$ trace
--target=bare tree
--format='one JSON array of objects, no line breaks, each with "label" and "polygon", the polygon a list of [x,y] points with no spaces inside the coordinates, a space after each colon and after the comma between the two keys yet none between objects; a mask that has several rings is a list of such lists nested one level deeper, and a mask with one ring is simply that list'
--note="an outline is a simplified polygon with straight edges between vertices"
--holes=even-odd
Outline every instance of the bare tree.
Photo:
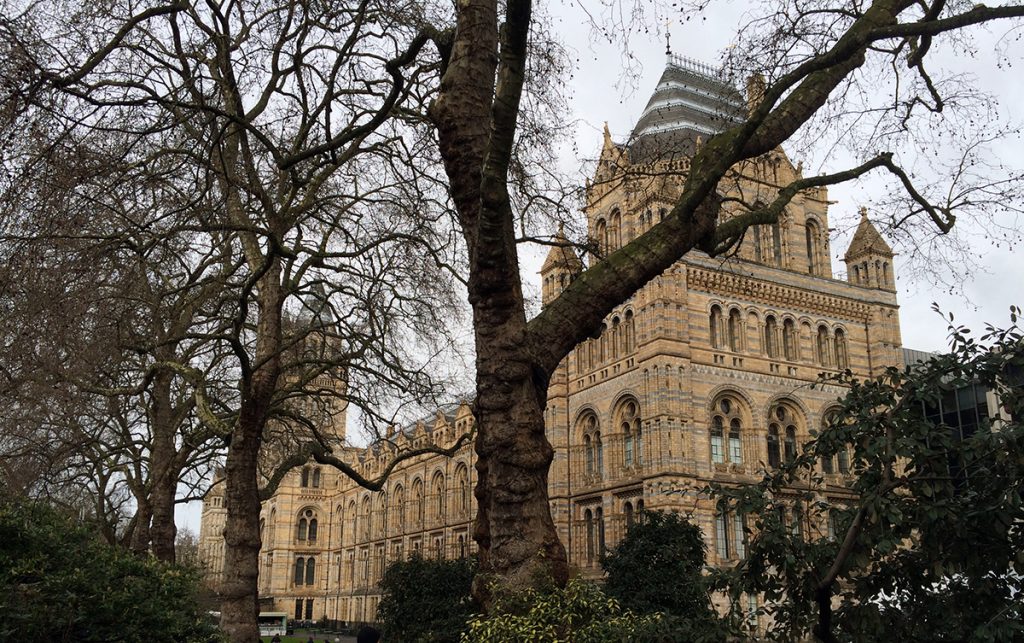
[{"label": "bare tree", "polygon": [[[530,62],[531,1],[466,0],[456,5],[456,27],[450,49],[443,52],[445,71],[431,112],[468,252],[469,300],[473,308],[477,358],[478,470],[476,538],[480,542],[483,572],[496,574],[511,586],[530,584],[539,571],[549,571],[557,580],[566,578],[565,554],[548,513],[547,474],[553,451],[545,438],[543,413],[549,377],[577,343],[591,335],[610,311],[692,249],[723,256],[736,246],[750,226],[777,222],[785,205],[801,191],[857,178],[871,171],[889,172],[913,207],[904,211],[903,226],[922,218],[941,234],[951,231],[958,211],[971,210],[971,195],[938,201],[924,193],[893,152],[878,148],[849,168],[813,177],[801,177],[777,190],[762,206],[756,203],[725,216],[720,185],[740,163],[770,154],[831,105],[841,107],[863,70],[908,67],[922,75],[912,94],[884,108],[910,123],[922,110],[941,108],[941,94],[924,70],[933,38],[964,36],[972,26],[1020,19],[1024,7],[880,1],[869,3],[783,2],[770,5],[778,20],[753,27],[771,56],[752,51],[758,70],[771,72],[743,120],[703,143],[690,158],[675,205],[658,224],[585,270],[534,318],[527,320],[522,296],[509,175],[520,101]],[[1001,194],[1019,199],[1019,184],[1011,175]],[[998,182],[982,176],[985,185],[998,186]]]},{"label": "bare tree", "polygon": [[[447,271],[458,251],[448,245],[447,212],[437,204],[438,184],[413,161],[428,155],[430,140],[422,124],[424,79],[437,78],[437,61],[415,62],[430,36],[419,4],[361,2],[325,8],[270,2],[254,5],[120,4],[106,7],[35,5],[3,22],[11,53],[4,110],[15,147],[9,155],[7,243],[66,240],[91,251],[103,247],[125,260],[113,269],[125,287],[113,293],[117,308],[93,301],[101,310],[129,313],[131,330],[115,352],[139,355],[134,366],[101,386],[83,380],[82,387],[114,399],[137,401],[123,423],[147,425],[151,439],[138,455],[148,459],[149,480],[168,481],[179,471],[172,464],[183,446],[211,436],[226,442],[226,581],[221,585],[222,625],[234,641],[255,639],[259,505],[291,468],[312,458],[336,466],[369,488],[379,488],[383,479],[364,480],[343,454],[334,421],[344,408],[358,408],[366,426],[384,428],[410,405],[436,405],[439,387],[432,358],[449,350],[448,322],[456,311]],[[29,188],[65,151],[88,152],[97,147],[109,162],[94,176],[68,175],[64,187],[78,199],[36,200]],[[153,502],[150,539],[174,542],[164,509]],[[289,449],[260,475],[261,447],[270,436]],[[455,452],[467,436],[446,450],[431,446],[394,452],[392,464],[428,452]],[[37,226],[71,212],[79,214],[57,227]],[[48,33],[49,25],[65,25],[65,32]],[[97,212],[108,230],[87,215]]]}]

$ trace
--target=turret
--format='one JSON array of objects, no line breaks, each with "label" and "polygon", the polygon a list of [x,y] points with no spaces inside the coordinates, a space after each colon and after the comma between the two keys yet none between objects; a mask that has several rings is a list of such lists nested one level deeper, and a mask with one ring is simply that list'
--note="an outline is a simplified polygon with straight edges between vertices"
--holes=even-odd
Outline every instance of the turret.
[{"label": "turret", "polygon": [[540,271],[542,279],[542,302],[545,306],[556,298],[583,269],[583,264],[573,250],[572,245],[565,236],[561,224],[553,240],[553,245]]},{"label": "turret", "polygon": [[847,268],[848,282],[867,288],[874,288],[891,291],[895,291],[895,283],[893,265],[894,252],[868,218],[867,209],[862,207],[860,211],[861,217],[859,224],[844,258]]}]

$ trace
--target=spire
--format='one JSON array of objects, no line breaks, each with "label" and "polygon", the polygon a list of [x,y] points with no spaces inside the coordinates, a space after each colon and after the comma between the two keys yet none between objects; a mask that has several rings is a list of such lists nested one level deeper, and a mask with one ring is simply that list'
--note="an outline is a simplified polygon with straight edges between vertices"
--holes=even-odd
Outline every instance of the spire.
[{"label": "spire", "polygon": [[614,147],[607,120],[606,122],[605,120],[603,128],[603,146],[605,150],[607,150]]},{"label": "spire", "polygon": [[875,254],[891,258],[894,254],[891,248],[869,219],[866,207],[861,207],[859,211],[861,216],[859,224],[844,258],[845,261],[850,261],[868,254]]}]

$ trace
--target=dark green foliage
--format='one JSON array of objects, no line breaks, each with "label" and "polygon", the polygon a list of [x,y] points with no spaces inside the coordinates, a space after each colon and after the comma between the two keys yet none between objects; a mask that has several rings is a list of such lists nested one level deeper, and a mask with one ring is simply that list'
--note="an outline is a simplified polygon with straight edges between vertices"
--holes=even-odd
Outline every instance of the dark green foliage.
[{"label": "dark green foliage", "polygon": [[643,613],[663,612],[668,615],[701,621],[713,620],[714,616],[710,604],[707,584],[702,573],[705,564],[706,548],[700,529],[678,514],[653,511],[642,512],[639,520],[628,528],[626,536],[605,558],[602,565],[608,576],[605,586],[606,593],[619,601],[624,608]]},{"label": "dark green foliage", "polygon": [[386,569],[381,584],[382,597],[378,606],[377,617],[381,626],[384,640],[405,643],[438,643],[457,642],[471,615],[479,611],[471,596],[471,583],[476,567],[474,559],[441,560],[427,559],[415,554],[409,560],[392,562]]},{"label": "dark green foliage", "polygon": [[[1024,595],[1024,510],[1021,500],[1024,476],[1024,340],[1016,325],[1008,330],[989,329],[979,342],[963,327],[951,327],[951,352],[903,370],[891,368],[879,377],[858,382],[846,374],[837,379],[850,389],[836,409],[834,420],[805,447],[796,461],[767,473],[761,483],[741,488],[719,487],[712,489],[731,510],[756,516],[745,562],[720,574],[719,585],[736,597],[745,592],[761,593],[771,605],[776,637],[794,639],[812,630],[821,640],[1004,641],[1024,639],[1024,620],[1020,597]],[[974,383],[1000,393],[1000,420],[985,419],[963,434],[951,425],[963,423],[964,414],[929,412],[943,400],[953,400]],[[815,492],[823,481],[816,463],[847,449],[854,474],[849,495],[835,490],[827,496]],[[779,517],[797,502],[802,505],[800,533]]]},{"label": "dark green foliage", "polygon": [[199,609],[196,601],[198,578],[195,572],[116,548],[101,542],[94,532],[73,522],[50,507],[40,503],[0,504],[0,624],[0,640],[33,641],[135,641],[179,643],[219,640],[215,628]]}]

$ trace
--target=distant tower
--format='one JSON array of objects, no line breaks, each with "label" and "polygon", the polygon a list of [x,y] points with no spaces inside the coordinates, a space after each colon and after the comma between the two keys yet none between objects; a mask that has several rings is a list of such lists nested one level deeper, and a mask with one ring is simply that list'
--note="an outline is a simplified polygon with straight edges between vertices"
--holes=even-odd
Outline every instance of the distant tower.
[{"label": "distant tower", "polygon": [[849,282],[859,286],[890,291],[895,291],[893,260],[894,254],[890,247],[868,218],[867,209],[862,207],[860,211],[861,217],[860,222],[844,258],[847,268]]},{"label": "distant tower", "polygon": [[540,272],[542,279],[542,302],[545,306],[555,299],[583,269],[583,265],[565,236],[561,224],[554,238],[554,244],[549,252]]}]

